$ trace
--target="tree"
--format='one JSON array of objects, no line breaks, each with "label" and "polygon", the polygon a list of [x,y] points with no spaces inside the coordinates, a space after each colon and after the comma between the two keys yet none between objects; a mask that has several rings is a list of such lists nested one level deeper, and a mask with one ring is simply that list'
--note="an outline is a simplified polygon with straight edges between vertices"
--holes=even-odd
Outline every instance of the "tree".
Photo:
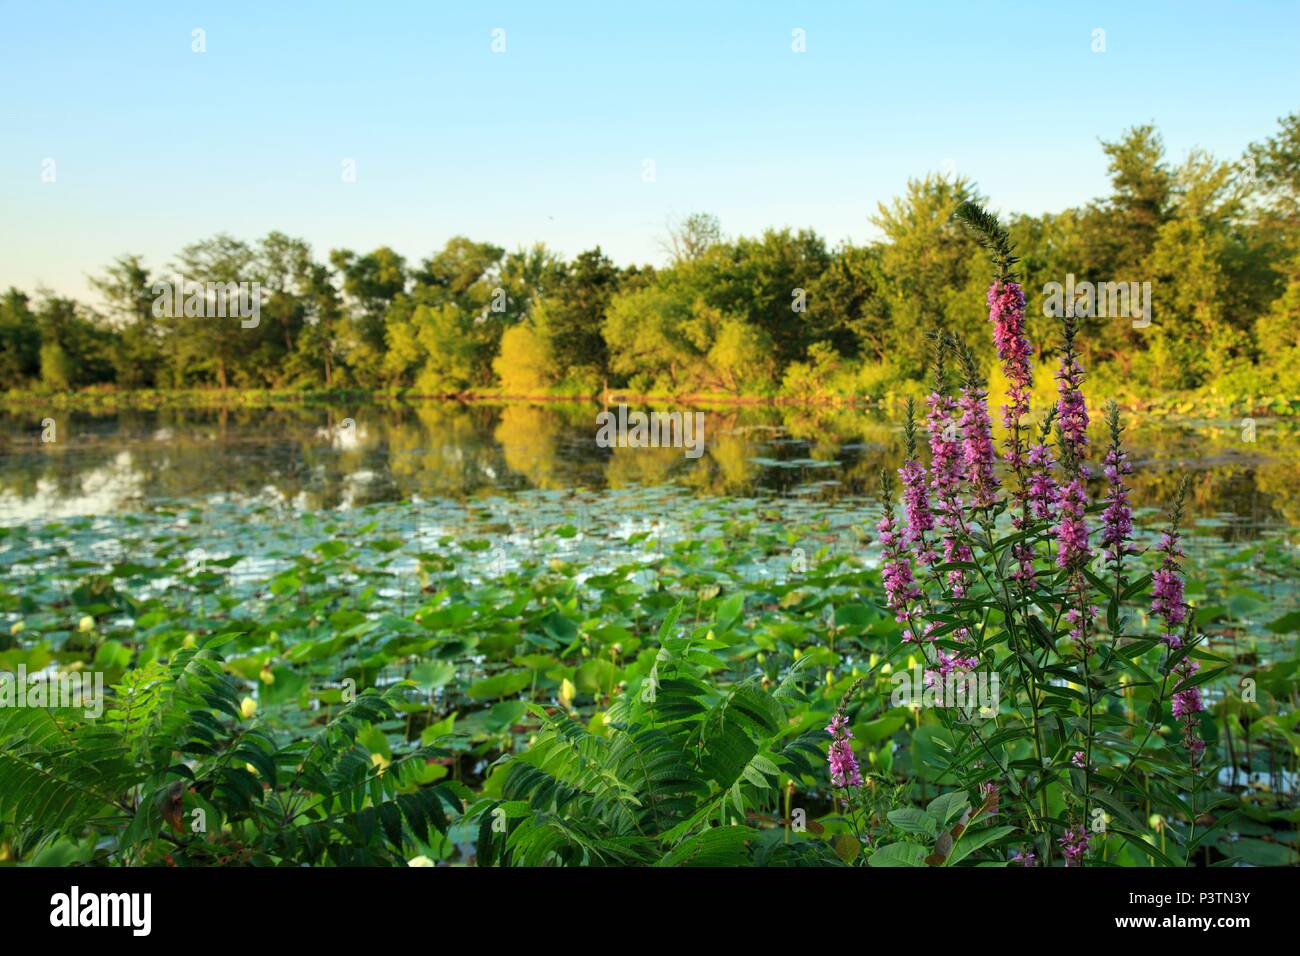
[{"label": "tree", "polygon": [[748,324],[764,331],[779,363],[784,365],[803,357],[810,343],[824,336],[824,315],[815,303],[809,304],[809,292],[831,261],[823,239],[812,230],[768,229],[758,239],[740,238],[733,244],[716,246],[697,264],[710,270],[705,300],[730,314],[743,317]]},{"label": "tree", "polygon": [[1149,351],[1162,360],[1152,376],[1152,383],[1169,388],[1195,387],[1208,381],[1218,372],[1222,372],[1234,358],[1245,357],[1249,344],[1249,326],[1231,319],[1229,311],[1231,277],[1227,272],[1229,236],[1194,219],[1175,219],[1162,226],[1148,266],[1152,276],[1153,315]]},{"label": "tree", "polygon": [[551,339],[544,328],[537,328],[534,320],[529,320],[507,328],[501,338],[500,353],[493,361],[493,368],[507,394],[521,396],[534,395],[556,382],[556,371]]},{"label": "tree", "polygon": [[424,261],[413,277],[417,286],[429,286],[443,289],[453,298],[466,296],[474,286],[480,284],[494,272],[504,256],[504,250],[500,247],[487,243],[476,242],[461,235],[449,240],[440,251]]},{"label": "tree", "polygon": [[40,339],[39,365],[42,382],[49,387],[68,388],[112,382],[113,368],[110,359],[111,334],[83,315],[82,308],[74,300],[46,293],[34,316]]},{"label": "tree", "polygon": [[0,382],[6,388],[19,387],[40,375],[40,363],[41,334],[27,295],[11,286],[0,299]]},{"label": "tree", "polygon": [[478,351],[471,330],[473,318],[453,302],[430,304],[420,302],[417,296],[401,296],[390,311],[387,329],[388,348],[383,361],[383,369],[391,386],[412,387],[421,395],[438,396],[458,393],[473,385],[481,384],[479,368],[485,359]]},{"label": "tree", "polygon": [[297,341],[306,324],[308,312],[307,291],[312,269],[311,249],[306,241],[290,237],[278,231],[272,231],[257,245],[257,272],[264,291],[262,314],[268,333],[273,332],[278,336],[277,348],[266,350],[275,361],[279,378],[283,378],[284,364],[295,350]]},{"label": "tree", "polygon": [[130,388],[152,387],[158,383],[156,377],[162,353],[161,341],[164,330],[153,315],[154,281],[140,256],[124,255],[114,260],[99,277],[92,277],[90,283],[100,293],[106,308],[107,325],[118,333],[113,337],[111,352],[115,383]]},{"label": "tree", "polygon": [[1283,225],[1295,239],[1300,239],[1296,229],[1300,224],[1300,112],[1295,112],[1279,119],[1280,130],[1276,135],[1248,148],[1246,157],[1248,176],[1256,188],[1257,198],[1268,216]]},{"label": "tree", "polygon": [[939,326],[977,342],[987,320],[978,299],[968,294],[970,288],[988,286],[986,262],[974,239],[950,219],[954,210],[963,201],[985,202],[968,179],[929,175],[920,180],[909,180],[904,195],[888,204],[881,203],[872,221],[882,232],[886,240],[880,251],[880,268],[891,321],[888,347],[889,357],[913,377],[920,377],[929,359],[928,335]]},{"label": "tree", "polygon": [[707,355],[708,365],[715,375],[715,383],[733,393],[762,393],[770,390],[775,378],[777,363],[771,338],[763,329],[754,327],[741,318],[727,317],[720,321],[713,343]]},{"label": "tree", "polygon": [[579,254],[566,269],[555,293],[546,299],[546,317],[561,378],[583,384],[593,391],[607,372],[609,360],[608,350],[601,329],[608,306],[622,283],[623,272],[597,247]]},{"label": "tree", "polygon": [[839,355],[877,361],[884,360],[892,349],[891,322],[888,303],[885,298],[885,282],[881,262],[881,249],[878,245],[860,246],[845,243],[834,250],[825,269],[812,283],[808,293],[809,307],[817,321],[810,331],[815,343],[828,344]]},{"label": "tree", "polygon": [[667,234],[660,244],[669,257],[672,264],[679,264],[697,259],[714,246],[722,242],[721,226],[718,218],[710,214],[697,212],[690,214],[680,221],[669,223]]},{"label": "tree", "polygon": [[1300,347],[1300,312],[1297,308],[1300,291],[1300,112],[1279,119],[1280,130],[1277,134],[1249,147],[1243,164],[1243,173],[1253,190],[1253,220],[1250,225],[1250,237],[1258,251],[1253,260],[1270,274],[1273,300],[1256,324],[1255,336],[1261,353],[1278,361],[1294,361],[1294,353],[1280,353],[1280,349],[1293,342]]},{"label": "tree", "polygon": [[[950,220],[959,202],[984,199],[968,179],[932,176],[909,181],[902,195],[876,209],[880,241],[830,248],[813,230],[784,228],[728,239],[714,216],[697,212],[669,225],[667,268],[620,268],[596,246],[567,261],[540,243],[507,252],[500,246],[455,235],[415,267],[386,245],[363,255],[340,248],[318,263],[306,242],[275,231],[252,243],[222,234],[182,248],[170,272],[200,283],[257,283],[263,291],[258,322],[252,328],[202,309],[154,317],[154,277],[140,256],[122,255],[91,280],[100,297],[96,312],[44,293],[36,307],[17,289],[0,296],[0,377],[11,388],[38,381],[64,388],[113,381],[125,387],[206,385],[394,388],[441,395],[500,383],[509,391],[595,394],[604,383],[677,394],[696,389],[762,394],[781,382],[786,393],[886,395],[906,379],[921,380],[930,358],[927,333],[941,326],[976,346],[980,363],[992,364],[983,297],[990,269],[972,237]],[[1101,144],[1112,182],[1108,195],[1055,214],[1009,216],[1008,229],[1022,257],[1015,267],[1027,297],[1026,320],[1040,366],[1053,362],[1061,320],[1043,309],[1047,282],[1149,283],[1154,302],[1151,326],[1135,327],[1132,314],[1078,316],[1087,367],[1173,389],[1220,381],[1223,366],[1255,361],[1271,369],[1268,387],[1280,394],[1291,388],[1278,367],[1295,359],[1300,259],[1300,113],[1293,113],[1237,162],[1224,162],[1199,149],[1172,163],[1154,126],[1136,126]]]},{"label": "tree", "polygon": [[[161,320],[168,330],[169,357],[179,385],[196,374],[214,381],[222,390],[230,386],[233,374],[252,348],[254,338],[238,316],[221,318],[213,315],[212,303],[207,303],[201,311],[207,314],[186,314],[188,310],[179,308],[188,297],[184,289],[174,289],[172,313]],[[214,237],[187,245],[181,250],[173,271],[184,277],[185,281],[203,284],[212,283],[222,285],[257,282],[256,254],[251,246],[226,234],[219,234]]]},{"label": "tree", "polygon": [[1272,303],[1269,309],[1256,323],[1255,333],[1261,355],[1280,361],[1296,362],[1295,351],[1290,352],[1284,359],[1283,353],[1289,350],[1300,350],[1300,258],[1290,264],[1291,279],[1277,299]]},{"label": "tree", "polygon": [[57,389],[68,389],[75,384],[76,370],[71,359],[57,341],[52,340],[42,344],[39,355],[41,382],[45,387]]},{"label": "tree", "polygon": [[340,357],[340,328],[343,316],[342,299],[333,283],[330,268],[322,263],[310,262],[303,280],[303,294],[306,317],[298,338],[295,356],[292,361],[294,370],[313,381],[321,381],[327,389],[336,385],[336,370]]},{"label": "tree", "polygon": [[540,245],[505,255],[500,247],[454,236],[442,249],[423,262],[410,292],[396,297],[385,317],[387,349],[383,367],[391,384],[401,387],[413,384],[423,393],[440,393],[490,385],[493,376],[492,359],[498,352],[503,329],[525,318],[533,301],[563,266],[559,259]]},{"label": "tree", "polygon": [[342,277],[342,288],[347,320],[341,331],[339,344],[356,382],[365,385],[378,381],[385,351],[386,313],[398,296],[404,293],[407,285],[407,272],[404,258],[384,245],[362,257],[347,249],[332,250],[329,257],[331,264]]},{"label": "tree", "polygon": [[690,381],[691,375],[707,348],[701,349],[686,333],[686,326],[695,316],[695,305],[689,289],[682,283],[674,270],[665,270],[657,275],[655,283],[618,294],[610,301],[603,326],[604,337],[609,349],[611,371],[636,388],[675,392]]}]

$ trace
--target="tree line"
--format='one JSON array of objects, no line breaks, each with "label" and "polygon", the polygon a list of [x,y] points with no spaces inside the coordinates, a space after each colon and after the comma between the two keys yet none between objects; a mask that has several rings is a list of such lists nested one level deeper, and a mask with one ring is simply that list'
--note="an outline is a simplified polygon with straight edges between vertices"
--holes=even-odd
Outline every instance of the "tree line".
[{"label": "tree line", "polygon": [[[925,376],[928,331],[942,326],[974,342],[985,341],[987,258],[950,214],[963,200],[987,201],[972,181],[956,175],[909,180],[904,195],[880,205],[872,220],[883,238],[866,244],[831,244],[811,230],[770,229],[757,236],[727,237],[709,214],[693,214],[669,230],[666,266],[618,266],[598,246],[567,260],[540,244],[514,251],[459,236],[417,263],[384,246],[365,253],[337,248],[320,260],[307,242],[276,232],[251,243],[222,234],[184,247],[172,262],[154,270],[137,255],[122,255],[91,281],[100,299],[91,305],[53,294],[9,289],[0,300],[0,379],[8,389],[145,388],[370,389],[424,395],[484,393],[596,395],[608,387],[659,395],[879,396]],[[1066,280],[1151,283],[1151,325],[1114,315],[1082,318],[1088,368],[1161,391],[1225,385],[1300,392],[1300,112],[1236,159],[1220,159],[1197,149],[1175,164],[1153,125],[1138,126],[1101,145],[1109,165],[1110,194],[1061,213],[1007,216],[1029,305],[1031,337],[1040,352],[1055,347],[1058,318],[1043,314],[1044,286]],[[156,312],[157,286],[177,274],[201,283],[257,283],[263,290],[258,323]]]}]

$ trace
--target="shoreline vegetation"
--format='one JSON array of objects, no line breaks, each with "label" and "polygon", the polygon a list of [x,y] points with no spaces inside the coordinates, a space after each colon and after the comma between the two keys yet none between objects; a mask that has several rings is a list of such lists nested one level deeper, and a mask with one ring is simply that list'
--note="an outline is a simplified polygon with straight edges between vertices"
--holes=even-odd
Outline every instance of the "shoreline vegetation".
[{"label": "shoreline vegetation", "polygon": [[[540,243],[513,250],[459,235],[414,261],[390,248],[314,250],[307,241],[276,231],[250,241],[222,233],[185,246],[167,263],[123,254],[90,280],[99,300],[90,305],[43,289],[0,291],[0,404],[42,408],[349,400],[582,400],[731,405],[896,406],[926,394],[928,343],[940,328],[976,344],[973,359],[994,392],[1004,388],[980,305],[987,277],[984,249],[949,217],[953,208],[983,199],[969,178],[931,174],[914,180],[870,217],[880,239],[833,242],[806,227],[778,226],[750,235],[725,235],[717,218],[698,212],[667,226],[664,264],[618,264],[597,246],[568,257]],[[1064,317],[1077,321],[1093,394],[1129,409],[1291,415],[1300,407],[1300,112],[1234,160],[1195,151],[1171,161],[1154,126],[1138,126],[1100,144],[1111,178],[1110,194],[1056,213],[1005,215],[1007,233],[1017,246],[1035,369],[1056,367],[1055,331]],[[1049,379],[1036,397],[1041,408],[1052,398]]]},{"label": "shoreline vegetation", "polygon": [[[45,391],[38,389],[15,389],[0,393],[0,409],[12,414],[23,408],[35,416],[45,409],[108,413],[119,409],[142,410],[166,408],[270,408],[282,405],[416,405],[424,403],[500,404],[588,404],[598,407],[625,405],[658,406],[742,407],[747,406],[852,408],[889,410],[916,396],[916,389],[903,389],[880,397],[831,393],[811,395],[697,393],[677,394],[611,388],[604,392],[587,393],[551,391],[521,393],[492,389],[427,394],[363,388],[317,389],[120,389],[112,387],[95,387],[74,391]],[[1221,394],[1211,388],[1157,395],[1129,394],[1116,403],[1124,411],[1174,415],[1197,414],[1300,416],[1300,397]]]}]

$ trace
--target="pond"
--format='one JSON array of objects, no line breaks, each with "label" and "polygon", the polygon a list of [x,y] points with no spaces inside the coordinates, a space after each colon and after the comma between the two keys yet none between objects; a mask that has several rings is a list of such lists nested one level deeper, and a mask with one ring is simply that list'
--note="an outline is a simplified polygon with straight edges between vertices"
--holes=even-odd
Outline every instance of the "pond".
[{"label": "pond", "polygon": [[[781,406],[716,407],[704,410],[705,449],[698,459],[672,447],[598,447],[598,406],[590,403],[480,404],[433,402],[410,405],[298,406],[270,408],[134,410],[110,414],[64,413],[51,424],[10,410],[0,414],[0,522],[35,532],[48,520],[98,518],[79,527],[92,554],[120,557],[121,518],[172,527],[183,509],[183,541],[191,562],[242,554],[231,577],[255,579],[276,566],[276,553],[313,547],[337,528],[374,522],[405,544],[407,559],[442,539],[486,541],[488,547],[464,554],[469,566],[488,578],[549,547],[599,569],[627,555],[618,543],[641,531],[666,544],[698,534],[732,511],[765,511],[794,527],[822,526],[812,538],[788,544],[788,550],[869,556],[880,470],[901,464],[902,429],[886,410]],[[1181,474],[1193,472],[1189,548],[1206,557],[1254,541],[1290,538],[1300,523],[1300,464],[1294,424],[1281,420],[1242,423],[1136,415],[1128,417],[1136,520],[1149,529],[1161,525]]]},{"label": "pond", "polygon": [[[745,496],[851,503],[873,498],[880,467],[897,468],[901,452],[900,416],[888,411],[786,406],[744,406],[705,409],[705,452],[697,461],[675,448],[600,448],[596,443],[598,406],[586,403],[488,405],[437,402],[409,405],[136,411],[111,414],[64,413],[55,416],[53,442],[42,442],[41,416],[0,410],[0,520],[15,521],[148,510],[159,503],[200,502],[214,495],[308,510],[329,510],[416,499],[454,501],[534,491],[602,491],[668,485],[685,497]],[[1295,425],[1285,420],[1219,421],[1135,415],[1128,417],[1137,507],[1163,511],[1182,472],[1197,473],[1190,509],[1205,532],[1226,541],[1251,540],[1300,526],[1300,456]]]}]

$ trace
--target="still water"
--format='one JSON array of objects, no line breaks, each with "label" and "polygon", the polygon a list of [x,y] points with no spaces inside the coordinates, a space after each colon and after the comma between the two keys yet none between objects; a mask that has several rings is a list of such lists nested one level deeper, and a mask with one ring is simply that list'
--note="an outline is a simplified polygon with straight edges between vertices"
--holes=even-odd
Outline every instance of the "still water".
[{"label": "still water", "polygon": [[[679,448],[601,448],[596,444],[598,406],[590,403],[488,405],[433,402],[412,405],[294,406],[264,409],[181,409],[56,414],[54,441],[42,441],[41,413],[0,412],[0,522],[15,523],[150,510],[160,505],[199,504],[210,499],[271,505],[302,511],[339,511],[378,503],[418,500],[452,503],[495,496],[530,498],[529,492],[573,492],[586,498],[609,491],[654,487],[683,499],[737,496],[860,506],[873,497],[881,467],[897,468],[902,452],[901,428],[890,412],[801,407],[744,406],[705,410],[705,453],[693,460]],[[1191,512],[1201,533],[1228,542],[1289,533],[1300,525],[1300,462],[1293,423],[1260,419],[1250,432],[1237,423],[1138,415],[1130,416],[1128,437],[1135,468],[1133,501],[1148,522],[1160,515],[1183,472],[1194,474]]]}]

